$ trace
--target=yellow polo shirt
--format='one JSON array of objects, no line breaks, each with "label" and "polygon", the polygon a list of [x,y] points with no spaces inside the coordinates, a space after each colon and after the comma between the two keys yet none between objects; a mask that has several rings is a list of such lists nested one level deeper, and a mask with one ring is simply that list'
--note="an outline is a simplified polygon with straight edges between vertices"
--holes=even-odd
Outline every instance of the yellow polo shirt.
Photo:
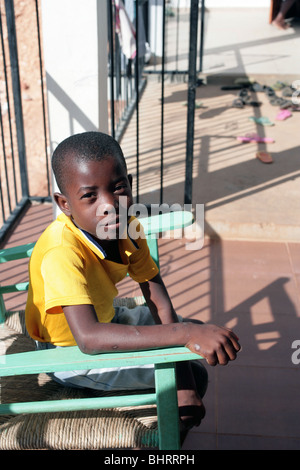
[{"label": "yellow polo shirt", "polygon": [[141,237],[134,241],[127,237],[118,241],[120,253],[123,264],[107,260],[105,253],[97,243],[85,232],[77,228],[69,217],[61,213],[56,220],[49,226],[41,236],[35,246],[29,264],[29,273],[30,281],[25,315],[27,331],[33,339],[43,342],[49,342],[58,346],[71,346],[76,344],[63,312],[62,306],[85,304],[92,304],[95,309],[99,322],[107,323],[111,321],[114,315],[113,300],[118,292],[116,286],[128,273],[136,281],[140,283],[151,279],[158,273],[158,269],[151,257],[145,238]]}]

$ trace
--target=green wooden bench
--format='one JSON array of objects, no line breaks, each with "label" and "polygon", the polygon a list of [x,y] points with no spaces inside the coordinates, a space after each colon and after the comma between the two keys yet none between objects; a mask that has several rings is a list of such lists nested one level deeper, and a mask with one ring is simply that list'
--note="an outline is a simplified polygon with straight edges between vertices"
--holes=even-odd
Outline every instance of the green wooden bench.
[{"label": "green wooden bench", "polygon": [[[176,362],[200,358],[183,347],[166,348],[136,352],[108,353],[93,355],[83,354],[77,346],[50,350],[24,352],[13,354],[7,354],[0,356],[0,377],[20,376],[19,386],[24,388],[24,398],[18,402],[0,404],[0,418],[5,415],[9,417],[17,415],[33,417],[37,414],[49,413],[54,415],[59,412],[68,413],[73,413],[80,410],[95,410],[110,409],[126,407],[142,407],[156,404],[157,416],[157,429],[153,432],[154,438],[150,446],[156,446],[164,450],[180,450],[180,441],[175,369]],[[138,393],[123,395],[118,394],[105,396],[96,396],[67,399],[26,400],[26,386],[22,384],[22,379],[30,375],[50,372],[121,366],[143,365],[146,364],[155,364],[155,390],[150,393]],[[142,221],[153,258],[158,262],[157,233],[184,227],[189,225],[194,221],[191,213],[182,211],[150,217],[146,220]],[[29,257],[33,249],[34,243],[21,246],[0,250],[0,263]],[[28,288],[28,282],[6,286],[0,286],[0,322],[4,328],[10,312],[6,312],[3,294],[25,290]],[[6,443],[5,436],[9,436],[10,429],[8,420],[3,426],[2,433],[0,437],[0,448],[11,448]],[[26,429],[31,427],[29,420]],[[16,433],[21,431],[18,426]]]}]

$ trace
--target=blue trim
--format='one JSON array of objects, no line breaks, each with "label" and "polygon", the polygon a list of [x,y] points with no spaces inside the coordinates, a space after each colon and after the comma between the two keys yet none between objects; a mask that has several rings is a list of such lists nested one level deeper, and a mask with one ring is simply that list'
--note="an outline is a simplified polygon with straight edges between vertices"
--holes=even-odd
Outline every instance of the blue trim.
[{"label": "blue trim", "polygon": [[107,253],[105,251],[98,242],[95,241],[95,240],[90,233],[82,229],[79,229],[88,240],[99,250],[104,257],[105,258],[107,257]]},{"label": "blue trim", "polygon": [[128,230],[127,233],[128,237],[132,243],[135,247],[137,249],[139,249],[139,247],[135,240],[130,237],[128,233]]},{"label": "blue trim", "polygon": [[[108,257],[107,256],[107,254],[105,251],[98,242],[94,239],[90,233],[84,230],[79,228],[73,221],[74,224],[87,239],[100,251],[104,258]],[[127,235],[129,239],[136,249],[139,249],[139,247],[136,241],[130,237],[127,229]],[[129,225],[128,223],[127,227],[128,229],[128,225]]]}]

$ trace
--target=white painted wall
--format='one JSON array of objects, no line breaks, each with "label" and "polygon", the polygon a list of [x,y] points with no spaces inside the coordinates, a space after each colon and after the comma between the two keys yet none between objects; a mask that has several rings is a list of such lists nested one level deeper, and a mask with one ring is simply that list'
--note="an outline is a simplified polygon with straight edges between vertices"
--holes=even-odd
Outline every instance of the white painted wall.
[{"label": "white painted wall", "polygon": [[108,123],[107,116],[107,36],[106,3],[101,0],[42,0],[42,10],[44,53],[47,82],[51,143],[53,150],[58,143],[66,137],[77,132],[98,129],[107,130]]},{"label": "white painted wall", "polygon": [[[43,30],[44,58],[46,74],[51,155],[59,143],[67,137],[73,134],[86,131],[97,130],[108,132],[107,80],[107,16],[106,1],[100,0],[42,0],[41,6]],[[56,186],[54,181],[54,191]]]}]

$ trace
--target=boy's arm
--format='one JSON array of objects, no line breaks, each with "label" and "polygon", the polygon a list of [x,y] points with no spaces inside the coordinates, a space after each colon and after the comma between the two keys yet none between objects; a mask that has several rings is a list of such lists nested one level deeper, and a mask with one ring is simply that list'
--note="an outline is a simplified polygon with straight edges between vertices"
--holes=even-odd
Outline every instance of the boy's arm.
[{"label": "boy's arm", "polygon": [[166,288],[159,273],[154,278],[149,281],[139,284],[146,302],[156,323],[160,323],[165,324],[170,323],[174,323],[178,322],[178,318],[171,301]]},{"label": "boy's arm", "polygon": [[234,360],[240,348],[236,335],[230,330],[212,325],[198,324],[188,322],[160,324],[145,326],[136,326],[111,323],[99,323],[93,305],[75,305],[73,306],[64,306],[63,310],[72,333],[78,346],[84,353],[93,354],[104,352],[141,350],[175,346],[186,346],[193,352],[204,357],[210,365],[227,364],[229,360]]}]

